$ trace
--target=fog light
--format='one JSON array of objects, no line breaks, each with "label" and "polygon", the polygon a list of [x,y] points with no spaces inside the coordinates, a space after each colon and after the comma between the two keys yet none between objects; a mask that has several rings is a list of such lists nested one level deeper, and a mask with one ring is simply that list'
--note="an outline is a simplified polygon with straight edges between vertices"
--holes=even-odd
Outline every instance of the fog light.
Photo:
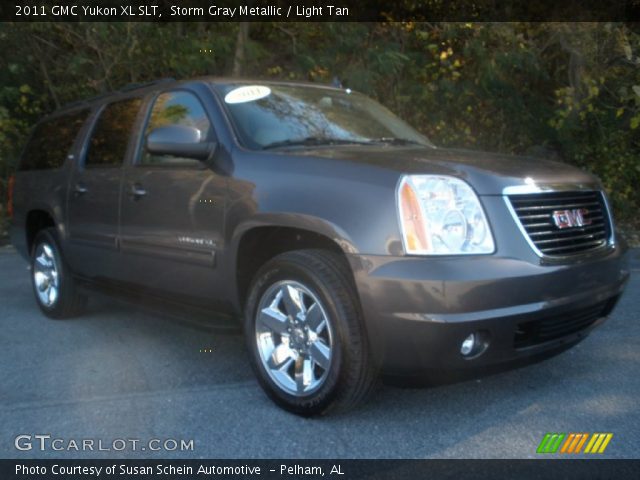
[{"label": "fog light", "polygon": [[462,343],[460,351],[463,356],[467,356],[471,354],[475,350],[476,342],[477,342],[475,332],[466,337]]},{"label": "fog light", "polygon": [[486,351],[490,342],[490,336],[488,331],[482,330],[470,334],[461,342],[460,353],[466,359],[475,359]]}]

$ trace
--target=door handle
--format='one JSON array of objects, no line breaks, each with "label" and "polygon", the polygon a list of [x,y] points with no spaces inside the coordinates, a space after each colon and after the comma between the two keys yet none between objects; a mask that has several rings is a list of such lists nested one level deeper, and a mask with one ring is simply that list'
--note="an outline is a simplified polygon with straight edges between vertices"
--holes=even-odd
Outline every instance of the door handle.
[{"label": "door handle", "polygon": [[134,200],[136,200],[146,195],[148,193],[147,192],[140,184],[136,183],[132,184],[130,190],[130,194]]},{"label": "door handle", "polygon": [[84,194],[87,193],[88,189],[83,185],[78,183],[79,184],[75,184],[73,191],[76,196],[79,196]]}]

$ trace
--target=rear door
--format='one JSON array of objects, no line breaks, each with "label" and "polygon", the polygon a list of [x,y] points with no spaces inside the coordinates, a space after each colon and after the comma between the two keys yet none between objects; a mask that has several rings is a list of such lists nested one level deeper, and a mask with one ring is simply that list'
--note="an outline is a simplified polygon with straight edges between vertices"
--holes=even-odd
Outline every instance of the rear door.
[{"label": "rear door", "polygon": [[[16,213],[13,217],[12,240],[17,249],[25,256],[29,257],[26,229],[27,212],[31,210],[43,210],[48,212],[58,227],[64,226],[67,200],[67,185],[75,156],[84,136],[85,125],[91,113],[91,109],[82,109],[63,114],[43,121],[38,124],[31,135],[22,156],[16,175],[16,183],[14,203]],[[60,230],[60,238],[66,250],[66,230]]]},{"label": "rear door", "polygon": [[217,255],[223,239],[223,224],[226,178],[213,172],[207,162],[167,155],[153,155],[145,149],[145,140],[149,133],[159,126],[181,125],[199,128],[203,142],[212,142],[216,139],[211,120],[211,116],[196,93],[186,89],[177,89],[159,93],[153,101],[136,154],[131,164],[125,167],[121,197],[121,249],[126,270],[123,280],[140,285],[157,292],[164,291],[185,296],[215,299],[221,279],[217,267]]},{"label": "rear door", "polygon": [[132,146],[132,134],[141,109],[142,102],[141,98],[130,98],[109,103],[99,112],[75,169],[70,178],[68,198],[68,233],[70,253],[68,258],[73,270],[84,276],[112,278],[116,277],[119,266],[118,243],[120,196],[123,163]]}]

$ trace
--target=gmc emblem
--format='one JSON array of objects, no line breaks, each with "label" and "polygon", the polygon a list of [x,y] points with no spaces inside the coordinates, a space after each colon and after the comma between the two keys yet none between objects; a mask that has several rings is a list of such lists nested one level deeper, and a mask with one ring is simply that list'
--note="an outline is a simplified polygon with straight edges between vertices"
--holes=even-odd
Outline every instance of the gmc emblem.
[{"label": "gmc emblem", "polygon": [[581,208],[580,209],[562,210],[553,211],[552,215],[553,221],[557,228],[561,229],[586,226],[592,223],[592,220],[585,217],[589,212],[587,209]]}]

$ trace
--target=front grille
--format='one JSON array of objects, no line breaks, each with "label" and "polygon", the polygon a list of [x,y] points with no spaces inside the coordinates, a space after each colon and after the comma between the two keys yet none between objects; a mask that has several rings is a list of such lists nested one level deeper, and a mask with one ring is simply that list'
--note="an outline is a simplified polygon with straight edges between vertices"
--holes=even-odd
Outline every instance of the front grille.
[{"label": "front grille", "polygon": [[[602,193],[597,191],[573,191],[571,192],[554,192],[517,195],[509,195],[508,199],[516,214],[520,223],[533,244],[542,254],[550,256],[563,256],[579,254],[600,248],[607,244],[611,234],[611,227],[607,210]],[[577,226],[560,229],[554,222],[553,213],[564,210],[575,211],[582,211],[584,219],[585,226]]]},{"label": "front grille", "polygon": [[514,348],[523,348],[539,344],[566,336],[580,331],[588,327],[594,323],[599,319],[608,316],[617,302],[618,296],[594,305],[562,314],[555,314],[538,319],[518,324],[515,332],[514,343]]}]

